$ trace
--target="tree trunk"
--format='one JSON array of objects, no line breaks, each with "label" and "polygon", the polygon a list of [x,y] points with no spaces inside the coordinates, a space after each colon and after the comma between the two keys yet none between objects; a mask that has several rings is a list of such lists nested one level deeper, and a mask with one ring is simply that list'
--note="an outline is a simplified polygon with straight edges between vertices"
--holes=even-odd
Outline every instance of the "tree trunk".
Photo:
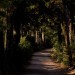
[{"label": "tree trunk", "polygon": [[57,23],[58,35],[58,41],[61,46],[62,41],[62,37],[61,34],[62,30],[61,29],[61,25],[60,24],[62,23]]},{"label": "tree trunk", "polygon": [[6,39],[7,37],[6,44],[6,51],[8,55],[11,55],[11,51],[13,50],[13,25],[14,24],[10,23],[10,16],[8,14],[7,19],[7,28],[8,26],[7,30]]},{"label": "tree trunk", "polygon": [[20,35],[21,37],[20,32],[20,24],[19,23],[15,24],[18,26],[16,27],[15,28],[16,33],[14,37],[14,40],[15,44],[14,42],[15,49],[17,49],[20,41]]},{"label": "tree trunk", "polygon": [[63,22],[61,24],[62,34],[64,35],[65,43],[66,45],[66,40],[67,36],[66,38],[65,26]]},{"label": "tree trunk", "polygon": [[38,31],[36,31],[36,39],[35,41],[38,45]]},{"label": "tree trunk", "polygon": [[7,39],[6,48],[8,51],[12,51],[10,50],[14,47],[12,47],[13,41],[13,27],[12,26],[8,29],[7,30]]},{"label": "tree trunk", "polygon": [[70,48],[71,42],[71,33],[72,35],[71,30],[71,25],[70,16],[70,12],[67,1],[66,0],[62,0],[63,6],[65,17],[65,34],[66,32],[65,37],[66,48],[66,52],[65,52],[67,56],[67,61],[69,66],[72,66],[72,53]]},{"label": "tree trunk", "polygon": [[4,34],[4,47],[6,50],[6,37],[7,31],[5,29]]},{"label": "tree trunk", "polygon": [[72,25],[70,21],[69,28],[69,34],[70,46],[72,43]]},{"label": "tree trunk", "polygon": [[4,31],[0,30],[0,69],[3,74],[4,70],[4,66],[3,68],[4,63],[3,65],[4,61],[4,41],[3,36],[3,32]]},{"label": "tree trunk", "polygon": [[69,63],[70,66],[72,66],[72,53],[70,48],[71,42],[71,33],[72,35],[71,31],[71,27],[70,14],[68,13],[70,13],[66,5],[65,7],[65,13],[66,19],[65,17],[66,21],[65,19],[66,23],[65,21],[66,25],[65,28],[66,36],[65,34],[66,38],[65,37],[66,41],[66,46],[67,52]]},{"label": "tree trunk", "polygon": [[42,30],[42,43],[44,43],[44,32]]},{"label": "tree trunk", "polygon": [[4,51],[4,42],[3,35],[3,31],[0,31],[0,50],[2,53],[3,55]]},{"label": "tree trunk", "polygon": [[74,36],[73,39],[75,43],[75,22],[74,24],[75,20],[75,16],[74,18],[75,14],[75,12],[73,8],[75,5],[71,5],[74,3],[71,4],[70,13],[71,21],[72,25],[70,26],[73,28],[71,28],[73,31]]}]

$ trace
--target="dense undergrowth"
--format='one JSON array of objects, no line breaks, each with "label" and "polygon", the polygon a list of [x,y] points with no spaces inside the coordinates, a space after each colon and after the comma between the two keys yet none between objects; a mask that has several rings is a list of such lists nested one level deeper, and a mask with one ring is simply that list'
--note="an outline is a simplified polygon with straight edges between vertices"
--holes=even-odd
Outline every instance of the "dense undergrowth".
[{"label": "dense undergrowth", "polygon": [[26,65],[27,67],[30,63],[28,62],[31,60],[32,56],[33,53],[38,51],[42,49],[43,48],[40,44],[36,44],[34,38],[35,37],[26,36],[28,37],[22,37],[20,40],[20,42],[18,48],[13,52],[12,56],[7,58],[8,59],[8,63],[7,61],[9,67],[8,68],[8,73],[10,74],[17,73],[15,74],[20,73],[24,71],[25,71]]}]

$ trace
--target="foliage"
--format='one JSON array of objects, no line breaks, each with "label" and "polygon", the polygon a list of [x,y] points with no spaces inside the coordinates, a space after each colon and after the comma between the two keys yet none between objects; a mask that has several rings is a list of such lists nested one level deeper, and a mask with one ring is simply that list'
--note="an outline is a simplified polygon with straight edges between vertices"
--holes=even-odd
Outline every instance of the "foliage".
[{"label": "foliage", "polygon": [[23,37],[20,41],[20,43],[19,44],[22,49],[24,48],[28,49],[29,48],[30,50],[31,46],[30,42],[25,39],[25,37]]},{"label": "foliage", "polygon": [[55,41],[53,48],[54,46],[54,57],[57,57],[57,61],[60,62],[64,61],[63,60],[63,51],[62,53],[63,49],[63,46],[62,45],[60,46],[57,40],[56,43]]},{"label": "foliage", "polygon": [[[6,52],[10,53],[8,59],[8,61],[12,53],[13,55],[12,54],[13,61],[11,62],[15,62],[17,66],[20,66],[16,63],[22,64],[26,63],[30,58],[34,50],[37,50],[43,48],[41,43],[37,44],[35,42],[35,36],[33,36],[26,34],[26,36],[21,38],[20,40],[20,36],[21,34],[20,31],[23,30],[25,34],[26,33],[30,31],[33,31],[38,30],[40,32],[39,36],[41,37],[42,30],[45,34],[45,44],[48,46],[52,45],[54,47],[55,51],[54,55],[57,57],[57,61],[61,62],[62,61],[66,64],[71,63],[72,58],[70,61],[71,54],[74,60],[75,54],[70,52],[75,50],[74,44],[75,42],[74,38],[75,34],[75,17],[74,19],[75,14],[75,10],[71,9],[75,7],[75,2],[72,0],[67,1],[69,0],[64,1],[66,0],[0,0],[0,32],[0,40],[3,40],[3,41],[0,41],[0,48],[2,47],[1,44],[4,42],[3,34],[1,31],[6,30],[7,30],[7,38],[6,36],[7,42],[7,48],[5,52],[4,53],[6,57],[8,57],[7,56]],[[70,30],[70,24],[72,24],[72,30]],[[13,35],[13,31],[15,30],[16,34]],[[16,49],[14,52],[14,45]],[[4,19],[6,19],[5,22],[4,24]],[[19,27],[23,26],[22,27],[22,28]],[[71,38],[72,36],[73,40]],[[12,44],[15,43],[15,45]],[[1,50],[2,52],[4,51],[2,50]],[[19,49],[18,47],[19,44]],[[61,25],[62,23],[62,27]],[[70,47],[70,51],[69,49]],[[3,60],[2,62],[4,62]],[[72,34],[74,35],[71,35]],[[74,42],[71,42],[72,41]]]},{"label": "foliage", "polygon": [[[11,73],[15,72],[14,71],[18,72],[16,71],[21,72],[25,67],[26,66],[29,64],[29,60],[30,60],[33,52],[30,42],[25,39],[25,37],[21,38],[19,45],[19,46],[16,51],[14,51],[12,56],[10,60],[12,63],[12,65],[15,65],[9,68],[13,69],[11,70],[12,72]],[[15,67],[15,71],[14,69]],[[12,60],[11,61],[11,59],[12,59]]]},{"label": "foliage", "polygon": [[20,42],[19,44],[20,48],[24,53],[23,54],[25,55],[25,59],[27,59],[28,60],[31,56],[33,52],[33,50],[31,44],[28,40],[25,39],[25,37],[23,37]]}]

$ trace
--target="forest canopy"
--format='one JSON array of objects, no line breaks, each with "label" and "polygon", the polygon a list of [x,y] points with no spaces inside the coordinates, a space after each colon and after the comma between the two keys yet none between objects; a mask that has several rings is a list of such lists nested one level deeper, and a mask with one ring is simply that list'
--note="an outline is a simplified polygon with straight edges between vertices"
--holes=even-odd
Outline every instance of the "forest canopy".
[{"label": "forest canopy", "polygon": [[[64,63],[65,65],[74,66],[75,66],[75,45],[74,47],[75,43],[75,1],[73,0],[0,0],[0,64],[1,62],[0,69],[2,70],[2,74],[4,70],[5,72],[3,65],[4,67],[4,64],[8,63],[8,66],[13,60],[16,65],[15,60],[17,59],[16,63],[17,62],[20,62],[18,58],[19,55],[20,58],[20,53],[24,55],[24,54],[28,53],[28,56],[26,55],[27,56],[25,60],[27,60],[27,58],[30,58],[32,53],[36,51],[40,50],[44,48],[48,48],[51,47],[55,49],[53,57],[57,57],[57,61],[60,62]],[[16,56],[16,55],[18,52],[18,56]],[[21,64],[25,63],[24,61],[23,63],[19,63]],[[5,67],[7,67],[6,65]]]}]

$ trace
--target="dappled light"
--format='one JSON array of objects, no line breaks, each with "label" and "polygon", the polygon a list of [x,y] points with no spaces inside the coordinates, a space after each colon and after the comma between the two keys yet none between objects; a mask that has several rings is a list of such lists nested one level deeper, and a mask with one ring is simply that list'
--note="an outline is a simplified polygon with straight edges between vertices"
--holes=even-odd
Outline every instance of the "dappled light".
[{"label": "dappled light", "polygon": [[73,0],[0,0],[0,75],[62,75],[71,74],[75,74],[75,1]]},{"label": "dappled light", "polygon": [[75,70],[71,70],[73,71],[70,71],[66,74],[71,75],[75,75]]},{"label": "dappled light", "polygon": [[[48,50],[50,52],[51,49],[47,49],[47,52],[46,50],[42,51],[34,53],[32,57],[32,60],[30,62],[31,64],[25,69],[29,70],[26,72],[26,75],[29,74],[30,75],[31,73],[37,75],[37,74],[40,75],[46,75],[46,74],[50,75],[54,75],[56,72],[56,75],[62,75],[66,74],[65,70],[67,69],[61,67],[60,63],[56,63],[55,60],[51,59],[53,58],[49,56],[51,55],[48,55]],[[45,51],[44,55],[43,53]],[[29,71],[29,72],[28,73],[28,71]]]}]

